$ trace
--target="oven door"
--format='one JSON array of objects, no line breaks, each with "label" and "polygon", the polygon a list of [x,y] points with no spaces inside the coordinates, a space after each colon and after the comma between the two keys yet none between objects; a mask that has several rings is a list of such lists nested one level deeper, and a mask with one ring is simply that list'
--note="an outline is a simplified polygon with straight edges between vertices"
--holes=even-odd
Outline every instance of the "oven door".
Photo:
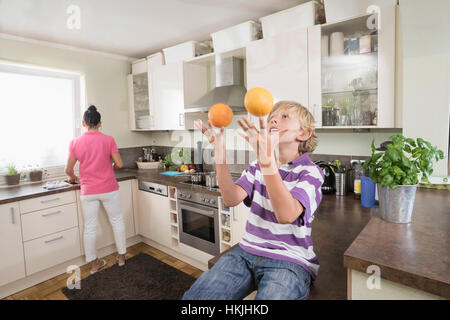
[{"label": "oven door", "polygon": [[181,200],[178,200],[178,210],[180,237],[180,242],[186,244],[204,252],[208,253],[215,256],[220,253],[219,232],[218,209],[202,205]]}]

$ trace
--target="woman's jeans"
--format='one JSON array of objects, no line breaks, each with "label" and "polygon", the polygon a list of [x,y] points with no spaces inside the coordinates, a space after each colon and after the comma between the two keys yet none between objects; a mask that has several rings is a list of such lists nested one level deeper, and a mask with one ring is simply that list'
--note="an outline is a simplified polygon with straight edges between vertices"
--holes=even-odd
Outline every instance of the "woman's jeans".
[{"label": "woman's jeans", "polygon": [[118,190],[112,192],[99,194],[81,195],[80,197],[84,219],[84,233],[83,237],[84,241],[84,246],[86,258],[86,262],[94,261],[97,257],[96,244],[96,235],[98,223],[98,214],[101,201],[107,214],[113,229],[114,237],[117,248],[119,254],[126,254],[126,243],[125,228],[121,209],[120,194]]},{"label": "woman's jeans", "polygon": [[254,290],[258,290],[255,300],[288,300],[307,299],[309,293],[311,281],[311,277],[308,271],[293,262],[277,260],[254,255],[246,252],[238,246],[237,248],[221,257],[212,269],[204,272],[184,295],[182,299],[189,300],[239,300],[244,298]]}]

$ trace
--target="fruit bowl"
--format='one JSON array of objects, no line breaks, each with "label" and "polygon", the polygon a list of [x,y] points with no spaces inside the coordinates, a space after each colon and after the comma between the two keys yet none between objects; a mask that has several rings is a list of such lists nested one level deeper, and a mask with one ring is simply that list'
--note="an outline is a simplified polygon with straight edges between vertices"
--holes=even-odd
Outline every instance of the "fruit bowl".
[{"label": "fruit bowl", "polygon": [[156,169],[161,167],[161,163],[160,161],[146,162],[139,162],[137,161],[136,163],[139,169]]}]

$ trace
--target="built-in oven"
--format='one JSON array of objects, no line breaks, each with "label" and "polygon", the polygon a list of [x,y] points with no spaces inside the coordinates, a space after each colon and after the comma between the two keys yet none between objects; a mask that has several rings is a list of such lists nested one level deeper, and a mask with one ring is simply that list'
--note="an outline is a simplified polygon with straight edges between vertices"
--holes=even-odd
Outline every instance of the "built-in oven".
[{"label": "built-in oven", "polygon": [[219,222],[219,217],[217,201],[217,196],[212,195],[185,189],[177,189],[178,207],[179,236],[180,242],[193,247],[197,249],[215,256],[220,253]]}]

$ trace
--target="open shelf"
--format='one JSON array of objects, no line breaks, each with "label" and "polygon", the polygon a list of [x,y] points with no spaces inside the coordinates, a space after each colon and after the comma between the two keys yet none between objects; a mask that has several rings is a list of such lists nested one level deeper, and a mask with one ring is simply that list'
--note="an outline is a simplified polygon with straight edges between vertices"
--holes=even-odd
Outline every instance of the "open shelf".
[{"label": "open shelf", "polygon": [[176,194],[176,188],[171,186],[169,186],[169,197],[171,200],[175,200],[177,199]]},{"label": "open shelf", "polygon": [[336,91],[323,91],[322,94],[325,95],[329,95],[348,94],[356,94],[373,93],[377,94],[377,88],[369,88],[365,89],[350,90]]}]

